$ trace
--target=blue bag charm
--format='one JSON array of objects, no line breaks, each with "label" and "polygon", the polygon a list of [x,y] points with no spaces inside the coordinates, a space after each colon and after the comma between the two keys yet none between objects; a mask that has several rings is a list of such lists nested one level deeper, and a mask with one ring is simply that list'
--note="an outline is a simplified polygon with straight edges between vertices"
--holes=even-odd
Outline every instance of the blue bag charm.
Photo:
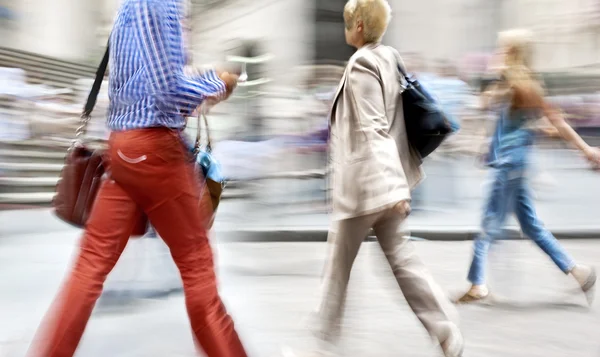
[{"label": "blue bag charm", "polygon": [[[212,154],[212,147],[207,117],[199,110],[196,141],[194,147],[194,153],[196,157],[196,163],[201,169],[207,187],[210,193],[214,213],[217,210],[226,181],[222,172],[221,166]],[[205,124],[207,139],[206,149],[202,150],[200,146],[201,136],[201,121],[201,116]]]},{"label": "blue bag charm", "polygon": [[212,154],[212,150],[209,146],[204,150],[199,150],[196,156],[196,162],[200,167],[205,178],[208,178],[214,181],[219,182],[225,183],[225,178],[222,172],[222,169],[220,164]]}]

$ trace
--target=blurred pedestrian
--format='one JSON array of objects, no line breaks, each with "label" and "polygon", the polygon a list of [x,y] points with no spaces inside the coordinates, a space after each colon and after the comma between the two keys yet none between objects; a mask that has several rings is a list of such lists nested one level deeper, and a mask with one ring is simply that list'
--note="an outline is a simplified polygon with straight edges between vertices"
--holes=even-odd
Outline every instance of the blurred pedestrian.
[{"label": "blurred pedestrian", "polygon": [[[362,242],[373,229],[409,305],[433,339],[440,345],[445,355],[449,357],[461,356],[464,342],[456,321],[457,312],[445,294],[416,254],[413,244],[399,229],[410,211],[411,190],[422,180],[420,161],[409,147],[401,103],[401,84],[398,71],[399,54],[395,49],[382,45],[380,41],[390,21],[391,10],[387,0],[349,0],[344,9],[346,42],[358,50],[350,59],[335,98],[330,118],[333,179],[332,196],[332,223],[328,238],[329,255],[323,281],[323,290],[317,313],[318,326],[315,330],[321,345],[322,354],[338,339],[338,328],[342,318],[350,272]],[[296,353],[286,349],[285,354],[292,356]]]},{"label": "blurred pedestrian", "polygon": [[596,281],[596,271],[590,266],[578,264],[568,254],[551,233],[545,228],[535,212],[531,193],[526,176],[529,155],[533,144],[534,132],[539,118],[546,117],[550,126],[541,128],[550,136],[558,132],[562,138],[580,150],[593,165],[600,163],[600,151],[587,145],[576,132],[566,123],[562,115],[544,100],[542,86],[535,78],[530,66],[532,54],[531,34],[525,30],[511,30],[500,33],[498,52],[493,64],[494,71],[497,75],[497,82],[484,94],[483,107],[493,106],[498,110],[499,116],[486,163],[493,168],[493,179],[482,221],[482,232],[474,242],[474,253],[468,276],[472,286],[457,302],[466,303],[484,300],[490,295],[486,282],[485,267],[489,248],[492,242],[500,236],[508,215],[514,212],[524,234],[534,241],[553,261],[561,271],[574,277],[591,302]]},{"label": "blurred pedestrian", "polygon": [[107,153],[110,162],[109,175],[102,184],[81,241],[81,246],[68,278],[40,328],[30,352],[32,357],[66,357],[74,355],[96,302],[102,291],[104,281],[118,260],[130,237],[134,223],[140,215],[146,214],[152,225],[167,244],[183,280],[187,310],[195,339],[208,357],[245,357],[246,353],[218,293],[212,252],[207,235],[206,217],[213,213],[200,208],[201,188],[191,149],[183,138],[185,119],[205,100],[226,100],[237,85],[237,76],[226,72],[206,71],[201,75],[193,77],[183,74],[186,52],[182,40],[182,23],[185,0],[125,0],[118,13],[110,39],[109,113],[108,124],[111,131]]}]

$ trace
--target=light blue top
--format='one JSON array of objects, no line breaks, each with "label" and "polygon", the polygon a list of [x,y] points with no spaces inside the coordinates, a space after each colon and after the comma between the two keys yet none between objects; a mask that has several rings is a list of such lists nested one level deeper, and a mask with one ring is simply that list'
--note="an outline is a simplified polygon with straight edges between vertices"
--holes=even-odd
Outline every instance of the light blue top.
[{"label": "light blue top", "polygon": [[532,122],[540,117],[540,110],[532,109],[515,109],[506,104],[499,111],[499,116],[487,159],[487,164],[492,167],[501,167],[505,166],[518,167],[526,166],[529,153],[534,142],[535,135],[530,126]]}]

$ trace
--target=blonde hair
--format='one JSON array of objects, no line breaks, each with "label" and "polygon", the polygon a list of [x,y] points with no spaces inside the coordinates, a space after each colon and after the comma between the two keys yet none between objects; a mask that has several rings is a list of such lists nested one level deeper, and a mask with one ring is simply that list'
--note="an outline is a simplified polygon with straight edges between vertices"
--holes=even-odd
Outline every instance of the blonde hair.
[{"label": "blonde hair", "polygon": [[499,35],[499,45],[505,50],[502,72],[504,78],[512,91],[512,98],[511,103],[513,107],[541,107],[543,99],[543,89],[541,85],[535,78],[531,66],[533,51],[532,47],[533,41],[533,37],[530,31],[523,29],[515,29],[502,32]]},{"label": "blonde hair", "polygon": [[387,0],[349,0],[344,7],[344,18],[347,29],[354,25],[357,20],[361,20],[363,23],[364,42],[371,43],[380,41],[386,31],[391,18],[391,8]]}]

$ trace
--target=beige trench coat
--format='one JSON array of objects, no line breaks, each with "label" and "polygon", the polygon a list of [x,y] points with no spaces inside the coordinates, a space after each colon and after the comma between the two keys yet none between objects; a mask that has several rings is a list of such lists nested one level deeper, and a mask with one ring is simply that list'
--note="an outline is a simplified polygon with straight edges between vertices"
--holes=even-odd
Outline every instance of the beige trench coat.
[{"label": "beige trench coat", "polygon": [[331,127],[332,197],[333,210],[332,215],[334,220],[347,219],[377,212],[386,209],[400,201],[410,199],[410,192],[423,178],[419,157],[409,145],[407,140],[402,105],[401,93],[403,89],[397,67],[399,56],[395,49],[379,44],[369,44],[358,50],[350,59],[335,96],[330,117]]}]

